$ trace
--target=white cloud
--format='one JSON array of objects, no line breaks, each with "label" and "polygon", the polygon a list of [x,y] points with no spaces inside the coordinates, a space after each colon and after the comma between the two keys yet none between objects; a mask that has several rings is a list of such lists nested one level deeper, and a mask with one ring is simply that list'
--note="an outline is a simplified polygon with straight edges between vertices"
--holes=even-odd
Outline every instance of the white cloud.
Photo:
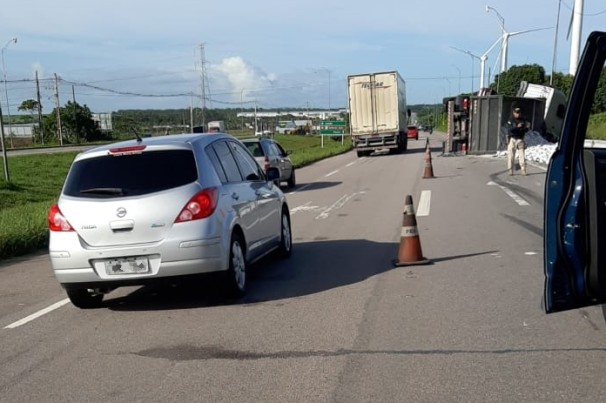
[{"label": "white cloud", "polygon": [[277,79],[276,74],[269,74],[256,67],[246,63],[241,57],[236,56],[223,59],[220,64],[211,67],[218,75],[217,80],[225,79],[231,93],[231,100],[235,102],[244,101],[249,101],[255,98],[252,94],[256,90],[264,90],[271,86]]}]

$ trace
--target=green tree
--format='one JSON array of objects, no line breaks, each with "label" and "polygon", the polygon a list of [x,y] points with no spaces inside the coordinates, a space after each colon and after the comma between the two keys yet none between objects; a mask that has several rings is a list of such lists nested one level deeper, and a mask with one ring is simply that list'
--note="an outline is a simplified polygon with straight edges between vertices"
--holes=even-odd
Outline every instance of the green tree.
[{"label": "green tree", "polygon": [[503,73],[495,76],[495,81],[490,86],[491,89],[499,94],[510,96],[516,96],[522,81],[526,81],[530,83],[541,84],[545,83],[545,71],[543,67],[536,64],[531,65],[513,66]]},{"label": "green tree", "polygon": [[[571,75],[560,73],[554,73],[553,78],[553,82],[551,86],[563,92],[567,96],[569,95],[572,87],[572,83],[574,77]],[[549,85],[550,80],[548,77],[543,85]]]},{"label": "green tree", "polygon": [[41,106],[39,102],[33,99],[26,99],[28,100],[24,100],[18,108],[19,111],[26,111],[31,113],[32,115],[34,112],[38,112],[39,108],[41,108]]},{"label": "green tree", "polygon": [[606,67],[602,71],[599,82],[597,87],[593,106],[592,113],[596,114],[599,113],[606,112]]},{"label": "green tree", "polygon": [[[89,108],[85,105],[80,105],[69,100],[66,105],[59,109],[60,113],[61,127],[61,135],[64,143],[77,143],[83,141],[96,141],[104,139],[103,133],[99,130],[96,122],[92,118],[92,114]],[[55,133],[55,137],[58,141],[59,137],[57,122],[57,109],[55,108],[52,113],[45,117],[43,124],[46,133]]]},{"label": "green tree", "polygon": [[[25,111],[30,112],[29,123],[35,122],[34,113],[41,112],[42,106],[37,100],[33,99],[27,99],[22,102],[18,108],[19,111]],[[40,132],[40,128],[36,126],[34,129],[34,141],[40,141],[42,136]]]}]

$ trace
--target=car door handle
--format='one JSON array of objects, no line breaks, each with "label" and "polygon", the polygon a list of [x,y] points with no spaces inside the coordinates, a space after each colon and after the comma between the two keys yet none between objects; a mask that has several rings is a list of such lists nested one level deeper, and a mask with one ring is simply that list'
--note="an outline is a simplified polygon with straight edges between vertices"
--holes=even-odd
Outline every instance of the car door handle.
[{"label": "car door handle", "polygon": [[121,232],[132,231],[134,228],[135,223],[134,220],[117,220],[109,223],[110,228],[114,232]]}]

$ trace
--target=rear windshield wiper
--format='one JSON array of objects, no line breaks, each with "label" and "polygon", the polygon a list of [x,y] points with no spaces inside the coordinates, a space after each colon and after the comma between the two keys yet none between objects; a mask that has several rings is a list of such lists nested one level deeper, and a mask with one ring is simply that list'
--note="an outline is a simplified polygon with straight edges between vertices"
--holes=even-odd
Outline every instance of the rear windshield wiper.
[{"label": "rear windshield wiper", "polygon": [[110,195],[124,195],[126,194],[123,190],[122,188],[92,188],[88,189],[84,189],[79,191],[80,194],[89,194]]}]

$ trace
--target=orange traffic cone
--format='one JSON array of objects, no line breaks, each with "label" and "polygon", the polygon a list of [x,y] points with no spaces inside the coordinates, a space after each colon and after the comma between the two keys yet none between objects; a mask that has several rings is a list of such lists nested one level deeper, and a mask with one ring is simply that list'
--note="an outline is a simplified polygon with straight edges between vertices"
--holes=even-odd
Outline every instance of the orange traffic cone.
[{"label": "orange traffic cone", "polygon": [[404,266],[428,264],[431,261],[424,257],[422,252],[419,234],[416,221],[412,199],[412,195],[406,195],[405,209],[404,209],[402,226],[398,259],[393,262],[395,266]]},{"label": "orange traffic cone", "polygon": [[423,178],[434,178],[432,163],[431,157],[431,153],[428,141],[427,144],[425,155],[425,168]]}]

